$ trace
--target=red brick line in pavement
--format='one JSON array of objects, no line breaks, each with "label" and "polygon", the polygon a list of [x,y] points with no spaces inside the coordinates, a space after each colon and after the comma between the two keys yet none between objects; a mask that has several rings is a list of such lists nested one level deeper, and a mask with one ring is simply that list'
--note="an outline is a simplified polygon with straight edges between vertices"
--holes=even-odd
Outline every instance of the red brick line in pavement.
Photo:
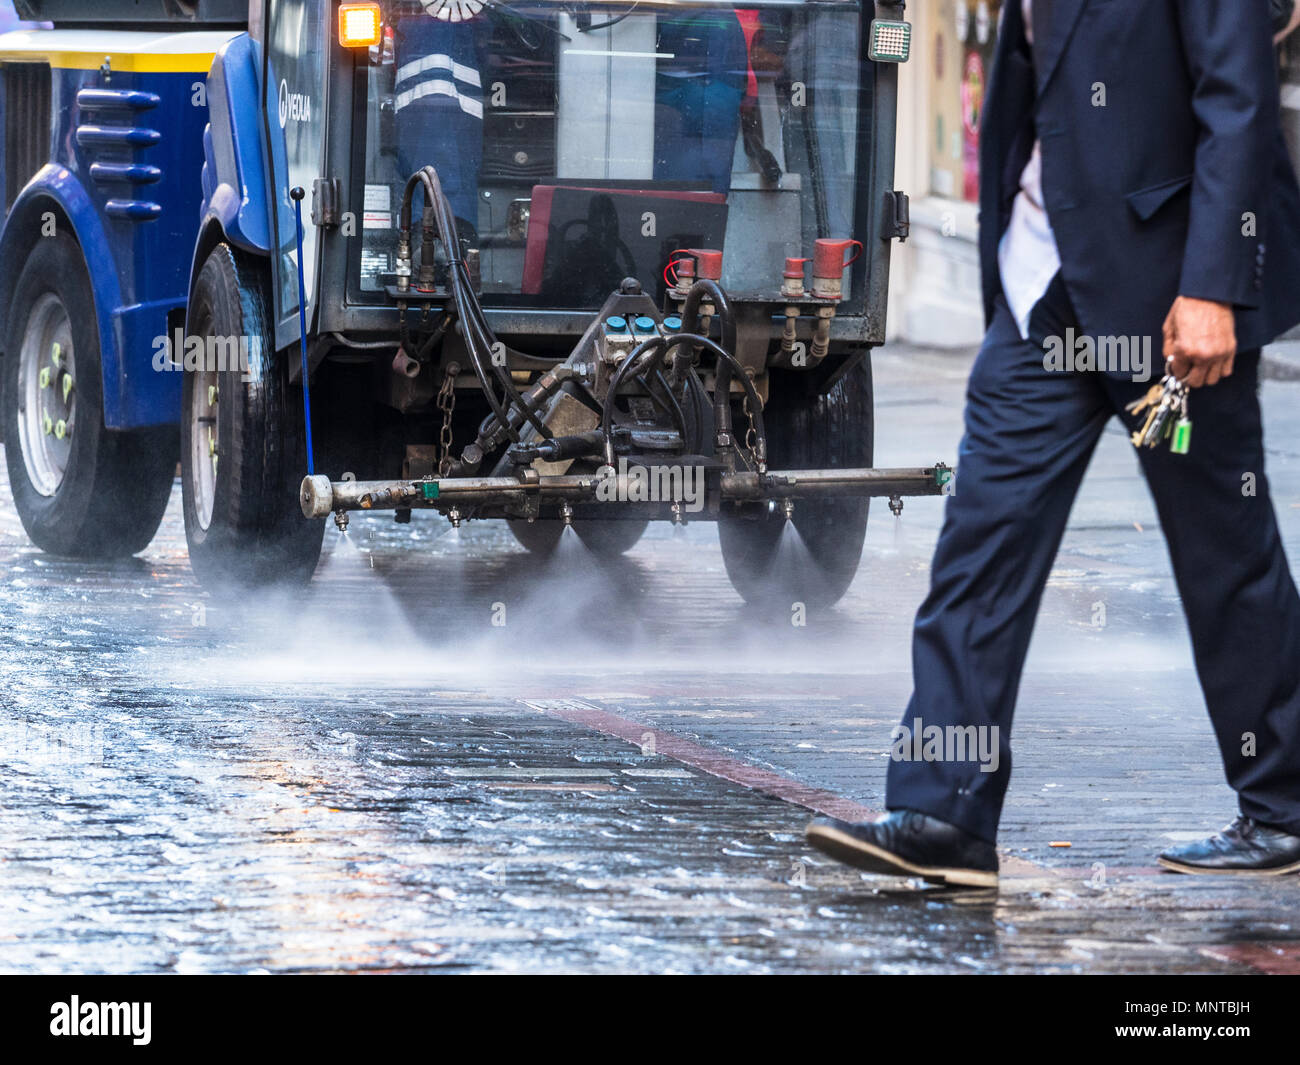
[{"label": "red brick line in pavement", "polygon": [[[580,700],[560,699],[556,700],[525,700],[525,704],[537,710],[641,746],[652,738],[654,753],[667,756],[698,770],[822,814],[852,821],[871,820],[882,812],[822,789],[807,785],[778,773],[763,769],[658,728],[647,726]],[[1002,858],[1002,869],[1015,876],[1063,876],[1064,870],[1046,868],[1018,857],[1010,856]]]},{"label": "red brick line in pavement", "polygon": [[[748,763],[659,728],[648,726],[583,701],[572,699],[521,700],[535,710],[642,747],[652,740],[654,752],[711,775],[819,813],[851,821],[870,820],[881,813],[857,802]],[[1249,966],[1269,974],[1300,974],[1300,943],[1277,942],[1269,943],[1247,942],[1192,949],[1210,958]],[[1001,870],[1014,876],[1088,879],[1090,867],[1047,867],[1017,856],[1002,856]],[[1107,876],[1125,875],[1146,876],[1166,872],[1158,867],[1108,867]]]},{"label": "red brick line in pavement", "polygon": [[775,797],[820,813],[851,821],[867,820],[878,816],[878,812],[856,802],[760,768],[659,729],[646,726],[584,702],[569,699],[525,701],[532,708],[643,747],[648,736],[652,739],[654,751],[711,775]]},{"label": "red brick line in pavement", "polygon": [[1279,942],[1247,942],[1200,948],[1200,953],[1217,960],[1248,965],[1270,975],[1294,975],[1300,973],[1300,942]]}]

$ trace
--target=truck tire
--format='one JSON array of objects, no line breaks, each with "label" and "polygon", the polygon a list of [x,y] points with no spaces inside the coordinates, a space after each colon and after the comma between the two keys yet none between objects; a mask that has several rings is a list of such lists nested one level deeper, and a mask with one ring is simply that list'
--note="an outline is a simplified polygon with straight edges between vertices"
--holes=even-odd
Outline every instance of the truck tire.
[{"label": "truck tire", "polygon": [[632,520],[601,520],[583,521],[576,524],[578,534],[584,545],[597,556],[611,558],[625,553],[633,548],[639,541],[648,527],[648,520]]},{"label": "truck tire", "polygon": [[[860,563],[868,521],[869,499],[796,500],[793,519],[794,534],[783,543],[785,519],[773,504],[725,510],[718,524],[725,569],[735,589],[748,603],[785,609],[798,602],[810,607],[828,607],[845,594]],[[797,378],[787,382],[796,388],[774,389],[764,416],[769,445],[770,469],[802,469],[871,467],[873,459],[874,417],[870,356],[868,352],[828,393],[813,398],[797,394]]]},{"label": "truck tire", "polygon": [[[211,253],[200,270],[189,304],[187,337],[246,339],[247,367],[208,357],[201,368],[187,367],[184,380],[181,433],[182,479],[185,528],[192,568],[202,584],[213,589],[238,589],[274,585],[302,586],[310,581],[322,549],[325,522],[303,518],[297,496],[307,466],[300,392],[289,384],[286,360],[276,353],[270,312],[270,272],[264,263],[221,243]],[[205,344],[205,353],[231,349]]]},{"label": "truck tire", "polygon": [[554,552],[560,541],[563,531],[563,522],[556,520],[537,520],[530,522],[523,520],[509,520],[507,524],[516,541],[531,554],[545,557]]},{"label": "truck tire", "polygon": [[[597,557],[611,558],[627,552],[638,543],[649,524],[648,520],[588,520],[575,522],[574,527],[580,540]],[[531,553],[543,556],[551,554],[558,546],[563,530],[563,522],[556,520],[539,520],[532,523],[515,520],[508,523],[515,539]]]},{"label": "truck tire", "polygon": [[146,548],[158,529],[172,489],[178,445],[175,427],[125,431],[108,430],[104,423],[102,363],[93,291],[81,248],[71,236],[63,233],[39,240],[23,265],[6,319],[3,366],[2,413],[7,469],[16,510],[33,544],[50,554],[82,558],[111,558],[128,556]]}]

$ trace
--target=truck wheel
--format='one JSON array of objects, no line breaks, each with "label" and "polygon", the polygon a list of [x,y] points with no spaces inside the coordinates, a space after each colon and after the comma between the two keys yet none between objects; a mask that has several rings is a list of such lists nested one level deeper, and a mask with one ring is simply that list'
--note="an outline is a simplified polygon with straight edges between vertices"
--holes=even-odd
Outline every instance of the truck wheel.
[{"label": "truck wheel", "polygon": [[[276,354],[271,323],[269,270],[263,263],[221,244],[212,251],[199,273],[189,306],[187,336],[220,343],[205,343],[202,367],[185,369],[181,439],[184,516],[191,566],[201,583],[212,588],[243,588],[276,584],[306,585],[315,570],[322,547],[325,522],[302,517],[297,494],[306,466],[300,394],[289,383],[286,361]],[[240,356],[232,367],[230,353],[237,348]]]},{"label": "truck wheel", "polygon": [[[617,556],[631,549],[638,542],[648,526],[648,521],[627,520],[589,521],[576,521],[574,527],[582,543],[595,555],[608,558]],[[515,520],[508,523],[517,541],[531,553],[544,556],[552,553],[558,545],[563,531],[563,522],[556,520],[541,520],[531,523]]]},{"label": "truck wheel", "polygon": [[575,527],[581,540],[587,548],[600,557],[614,557],[625,553],[637,544],[648,527],[648,520],[595,520],[578,522]]},{"label": "truck wheel", "polygon": [[[751,604],[787,607],[797,601],[813,607],[831,606],[844,595],[858,568],[867,529],[869,499],[795,500],[793,530],[786,531],[784,517],[775,505],[753,506],[725,511],[718,524],[725,567],[734,588]],[[869,353],[826,394],[810,398],[797,394],[798,378],[787,378],[788,389],[774,389],[764,416],[768,434],[770,469],[801,469],[871,467],[873,459],[874,411]]]},{"label": "truck wheel", "polygon": [[550,555],[558,546],[563,530],[563,523],[557,520],[538,520],[531,522],[524,520],[509,520],[507,524],[516,541],[530,553],[542,556]]},{"label": "truck wheel", "polygon": [[104,427],[101,358],[93,292],[81,249],[72,237],[61,233],[38,242],[27,259],[14,291],[4,339],[2,416],[8,474],[17,512],[32,542],[43,551],[68,557],[107,558],[128,556],[144,549],[157,531],[170,495],[175,472],[177,437],[174,427],[116,432]]}]

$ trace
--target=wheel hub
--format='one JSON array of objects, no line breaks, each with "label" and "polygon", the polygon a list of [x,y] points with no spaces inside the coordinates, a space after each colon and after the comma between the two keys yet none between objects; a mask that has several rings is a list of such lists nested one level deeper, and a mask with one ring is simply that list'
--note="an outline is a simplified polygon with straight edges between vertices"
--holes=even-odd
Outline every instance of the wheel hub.
[{"label": "wheel hub", "polygon": [[42,496],[53,496],[62,484],[70,459],[76,420],[76,366],[70,319],[65,307],[56,295],[48,292],[38,300],[31,313],[19,356],[18,379],[19,407],[19,442],[29,481]]},{"label": "wheel hub", "polygon": [[201,527],[205,530],[210,526],[215,503],[216,480],[220,454],[219,421],[220,384],[216,372],[208,370],[199,372],[192,388],[189,415],[191,422],[190,440],[191,444],[190,466],[195,513]]}]

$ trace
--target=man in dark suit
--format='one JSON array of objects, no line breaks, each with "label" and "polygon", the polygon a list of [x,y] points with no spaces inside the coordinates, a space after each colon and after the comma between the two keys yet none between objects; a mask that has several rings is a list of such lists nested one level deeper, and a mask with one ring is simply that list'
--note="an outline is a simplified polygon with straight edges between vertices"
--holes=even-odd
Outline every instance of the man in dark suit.
[{"label": "man in dark suit", "polygon": [[1104,426],[1131,402],[1151,388],[1135,356],[1124,366],[1061,362],[1061,351],[1088,337],[1096,352],[1152,349],[1157,381],[1164,360],[1189,387],[1195,431],[1187,454],[1141,448],[1138,456],[1158,510],[1190,629],[1198,673],[1240,816],[1221,833],[1160,855],[1161,864],[1182,872],[1277,873],[1300,869],[1300,601],[1286,561],[1267,487],[1257,389],[1259,348],[1300,320],[1300,196],[1281,133],[1269,3],[1257,0],[1006,0],[981,135],[981,255],[987,334],[970,379],[955,495],[948,502],[928,597],[918,613],[914,636],[914,695],[896,738],[887,780],[887,817],[871,823],[815,820],[807,832],[811,845],[867,871],[971,885],[997,884],[996,832],[1011,765],[1008,737],[1020,676],[1040,598],[1082,476]]}]

